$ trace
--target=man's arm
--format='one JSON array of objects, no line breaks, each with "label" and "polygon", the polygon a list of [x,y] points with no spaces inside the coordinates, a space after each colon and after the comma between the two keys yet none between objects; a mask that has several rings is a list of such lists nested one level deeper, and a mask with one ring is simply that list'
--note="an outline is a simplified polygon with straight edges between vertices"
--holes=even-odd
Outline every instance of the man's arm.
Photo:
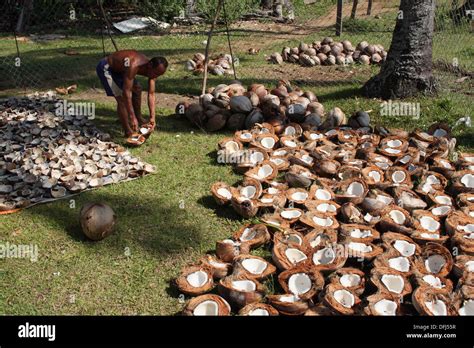
[{"label": "man's arm", "polygon": [[155,79],[149,79],[148,82],[148,104],[150,116],[150,123],[153,127],[154,128],[156,124],[155,115],[155,104],[156,106],[155,99]]}]

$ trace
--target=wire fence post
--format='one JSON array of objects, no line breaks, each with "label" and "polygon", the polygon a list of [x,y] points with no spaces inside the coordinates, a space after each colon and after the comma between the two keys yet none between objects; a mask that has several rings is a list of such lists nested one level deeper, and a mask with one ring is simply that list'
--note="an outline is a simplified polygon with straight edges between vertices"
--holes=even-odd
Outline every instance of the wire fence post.
[{"label": "wire fence post", "polygon": [[209,51],[212,35],[217,22],[222,5],[223,0],[219,0],[214,18],[209,32],[208,35],[205,52],[204,73],[203,81],[202,86],[202,96],[204,93],[205,95],[208,76]]},{"label": "wire fence post", "polygon": [[372,2],[373,2],[372,0],[368,0],[367,15],[370,16],[372,11]]},{"label": "wire fence post", "polygon": [[343,0],[337,0],[337,6],[336,25],[336,36],[341,36],[342,30],[342,16]]}]

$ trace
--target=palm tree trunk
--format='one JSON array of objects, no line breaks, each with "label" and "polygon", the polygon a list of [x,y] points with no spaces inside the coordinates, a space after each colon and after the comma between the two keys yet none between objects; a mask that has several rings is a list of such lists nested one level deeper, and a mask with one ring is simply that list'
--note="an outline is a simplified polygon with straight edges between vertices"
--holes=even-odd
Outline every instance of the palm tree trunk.
[{"label": "palm tree trunk", "polygon": [[422,92],[434,92],[436,88],[436,82],[432,74],[432,41],[434,28],[435,0],[401,0],[399,17],[394,30],[390,49],[386,60],[383,64],[379,74],[371,78],[363,87],[364,94],[370,97],[376,97],[385,99],[410,97]]}]

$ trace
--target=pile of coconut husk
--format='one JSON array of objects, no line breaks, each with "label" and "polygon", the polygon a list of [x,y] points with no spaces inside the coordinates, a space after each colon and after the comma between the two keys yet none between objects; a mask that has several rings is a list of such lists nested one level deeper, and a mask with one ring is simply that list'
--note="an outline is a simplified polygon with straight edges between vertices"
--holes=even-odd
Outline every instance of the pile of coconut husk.
[{"label": "pile of coconut husk", "polygon": [[[181,292],[194,297],[186,305],[182,313],[187,315],[321,315],[474,315],[474,154],[454,153],[455,140],[446,124],[434,124],[426,131],[416,129],[412,132],[370,126],[366,112],[356,112],[349,119],[330,129],[303,129],[297,122],[276,126],[269,123],[256,124],[250,129],[236,132],[233,137],[224,139],[218,143],[218,157],[243,175],[243,180],[234,186],[219,181],[212,185],[211,192],[220,209],[232,209],[244,218],[253,220],[225,239],[216,242],[215,254],[208,254],[191,266],[185,267],[175,283]],[[263,284],[270,278],[274,280],[271,291]],[[258,249],[271,250],[271,258],[258,257],[266,254]]]},{"label": "pile of coconut husk", "polygon": [[327,37],[320,41],[316,41],[311,44],[301,42],[298,47],[284,47],[281,53],[275,52],[267,59],[274,64],[281,64],[284,62],[294,63],[310,67],[318,65],[348,65],[358,63],[366,65],[373,64],[380,64],[386,59],[387,53],[382,45],[376,44],[370,44],[365,41],[360,42],[355,48],[349,40],[338,42],[334,41],[331,37]]},{"label": "pile of coconut husk", "polygon": [[268,88],[261,84],[253,84],[246,88],[238,82],[230,84],[221,84],[208,90],[197,103],[181,102],[176,106],[176,114],[185,117],[193,124],[208,131],[217,131],[223,129],[234,130],[249,129],[258,123],[268,122],[277,127],[289,121],[301,123],[304,128],[320,126],[324,123],[324,127],[334,126],[333,121],[337,122],[343,116],[339,109],[332,110],[328,115],[327,123],[322,122],[325,115],[324,108],[312,91],[304,91],[297,87],[292,87],[288,81],[280,81],[275,88]]},{"label": "pile of coconut husk", "polygon": [[[209,59],[208,66],[208,72],[214,75],[220,76],[227,75],[233,75],[234,73],[232,62],[233,59],[231,55],[227,54],[221,54]],[[204,73],[205,56],[201,53],[196,53],[193,58],[186,61],[185,65],[185,69],[188,71],[193,72],[193,74],[198,75]],[[234,61],[234,65],[237,66],[237,61]]]},{"label": "pile of coconut husk", "polygon": [[9,98],[0,102],[0,213],[10,212],[36,204],[58,199],[87,190],[139,177],[154,171],[154,167],[133,156],[123,147],[110,141],[110,136],[98,130],[86,115],[75,114],[71,111],[61,114],[57,113],[58,100],[53,92],[46,95],[41,94],[20,98]]}]

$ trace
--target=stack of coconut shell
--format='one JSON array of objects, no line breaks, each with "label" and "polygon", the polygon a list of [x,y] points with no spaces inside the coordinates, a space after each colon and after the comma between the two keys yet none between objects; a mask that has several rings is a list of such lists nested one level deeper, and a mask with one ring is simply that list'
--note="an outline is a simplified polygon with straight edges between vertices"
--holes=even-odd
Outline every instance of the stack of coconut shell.
[{"label": "stack of coconut shell", "polygon": [[9,98],[0,102],[0,212],[9,212],[35,204],[65,197],[78,192],[134,178],[153,172],[154,167],[133,156],[123,147],[110,141],[110,135],[99,131],[87,116],[72,114],[62,115],[55,113],[58,101],[54,94],[37,94],[30,97],[18,98]]},{"label": "stack of coconut shell", "polygon": [[[212,185],[211,192],[221,209],[233,209],[244,218],[259,219],[258,223],[245,225],[228,238],[217,242],[215,255],[207,255],[191,267],[186,267],[175,282],[181,292],[195,297],[186,304],[183,313],[187,315],[228,315],[232,312],[249,315],[474,315],[474,154],[460,154],[452,160],[454,141],[446,124],[434,124],[426,131],[416,130],[412,132],[368,126],[368,115],[363,112],[355,112],[347,123],[328,130],[305,130],[296,122],[277,128],[268,123],[258,124],[248,130],[235,132],[234,137],[223,139],[218,145],[220,151],[236,171],[245,176],[236,187],[220,181]],[[255,255],[258,248],[271,251],[271,258],[263,258]],[[272,292],[262,283],[272,276],[275,281]]]},{"label": "stack of coconut shell", "polygon": [[[227,75],[233,75],[234,73],[232,61],[233,59],[231,55],[227,54],[221,54],[208,60],[208,72],[214,75],[220,76]],[[193,58],[186,61],[185,65],[185,69],[188,71],[193,72],[193,74],[198,75],[204,73],[204,68],[205,58],[204,54],[200,53],[196,53]],[[237,65],[236,60],[233,65]]]},{"label": "stack of coconut shell", "polygon": [[370,44],[366,41],[362,41],[354,47],[350,41],[346,40],[339,42],[334,41],[331,37],[327,37],[320,41],[316,41],[311,44],[301,42],[298,47],[284,47],[281,53],[275,52],[267,59],[274,64],[281,64],[284,62],[294,63],[309,67],[320,65],[348,65],[358,63],[366,65],[373,64],[380,64],[386,59],[387,53],[382,45],[378,44]]},{"label": "stack of coconut shell", "polygon": [[[225,128],[232,131],[245,129],[249,129],[258,123],[268,122],[278,128],[289,122],[298,122],[304,127],[318,127],[323,123],[324,111],[323,105],[319,103],[315,94],[310,91],[304,91],[298,88],[293,88],[289,82],[280,80],[275,88],[268,88],[261,84],[253,84],[246,88],[239,83],[221,84],[214,88],[210,88],[207,93],[200,97],[200,101],[195,103],[181,102],[176,106],[176,114],[184,116],[193,124],[208,131],[217,131]],[[334,122],[335,118],[342,117],[342,113],[336,110],[337,115],[332,115],[329,122]],[[324,126],[335,126],[331,123],[328,123]]]}]

